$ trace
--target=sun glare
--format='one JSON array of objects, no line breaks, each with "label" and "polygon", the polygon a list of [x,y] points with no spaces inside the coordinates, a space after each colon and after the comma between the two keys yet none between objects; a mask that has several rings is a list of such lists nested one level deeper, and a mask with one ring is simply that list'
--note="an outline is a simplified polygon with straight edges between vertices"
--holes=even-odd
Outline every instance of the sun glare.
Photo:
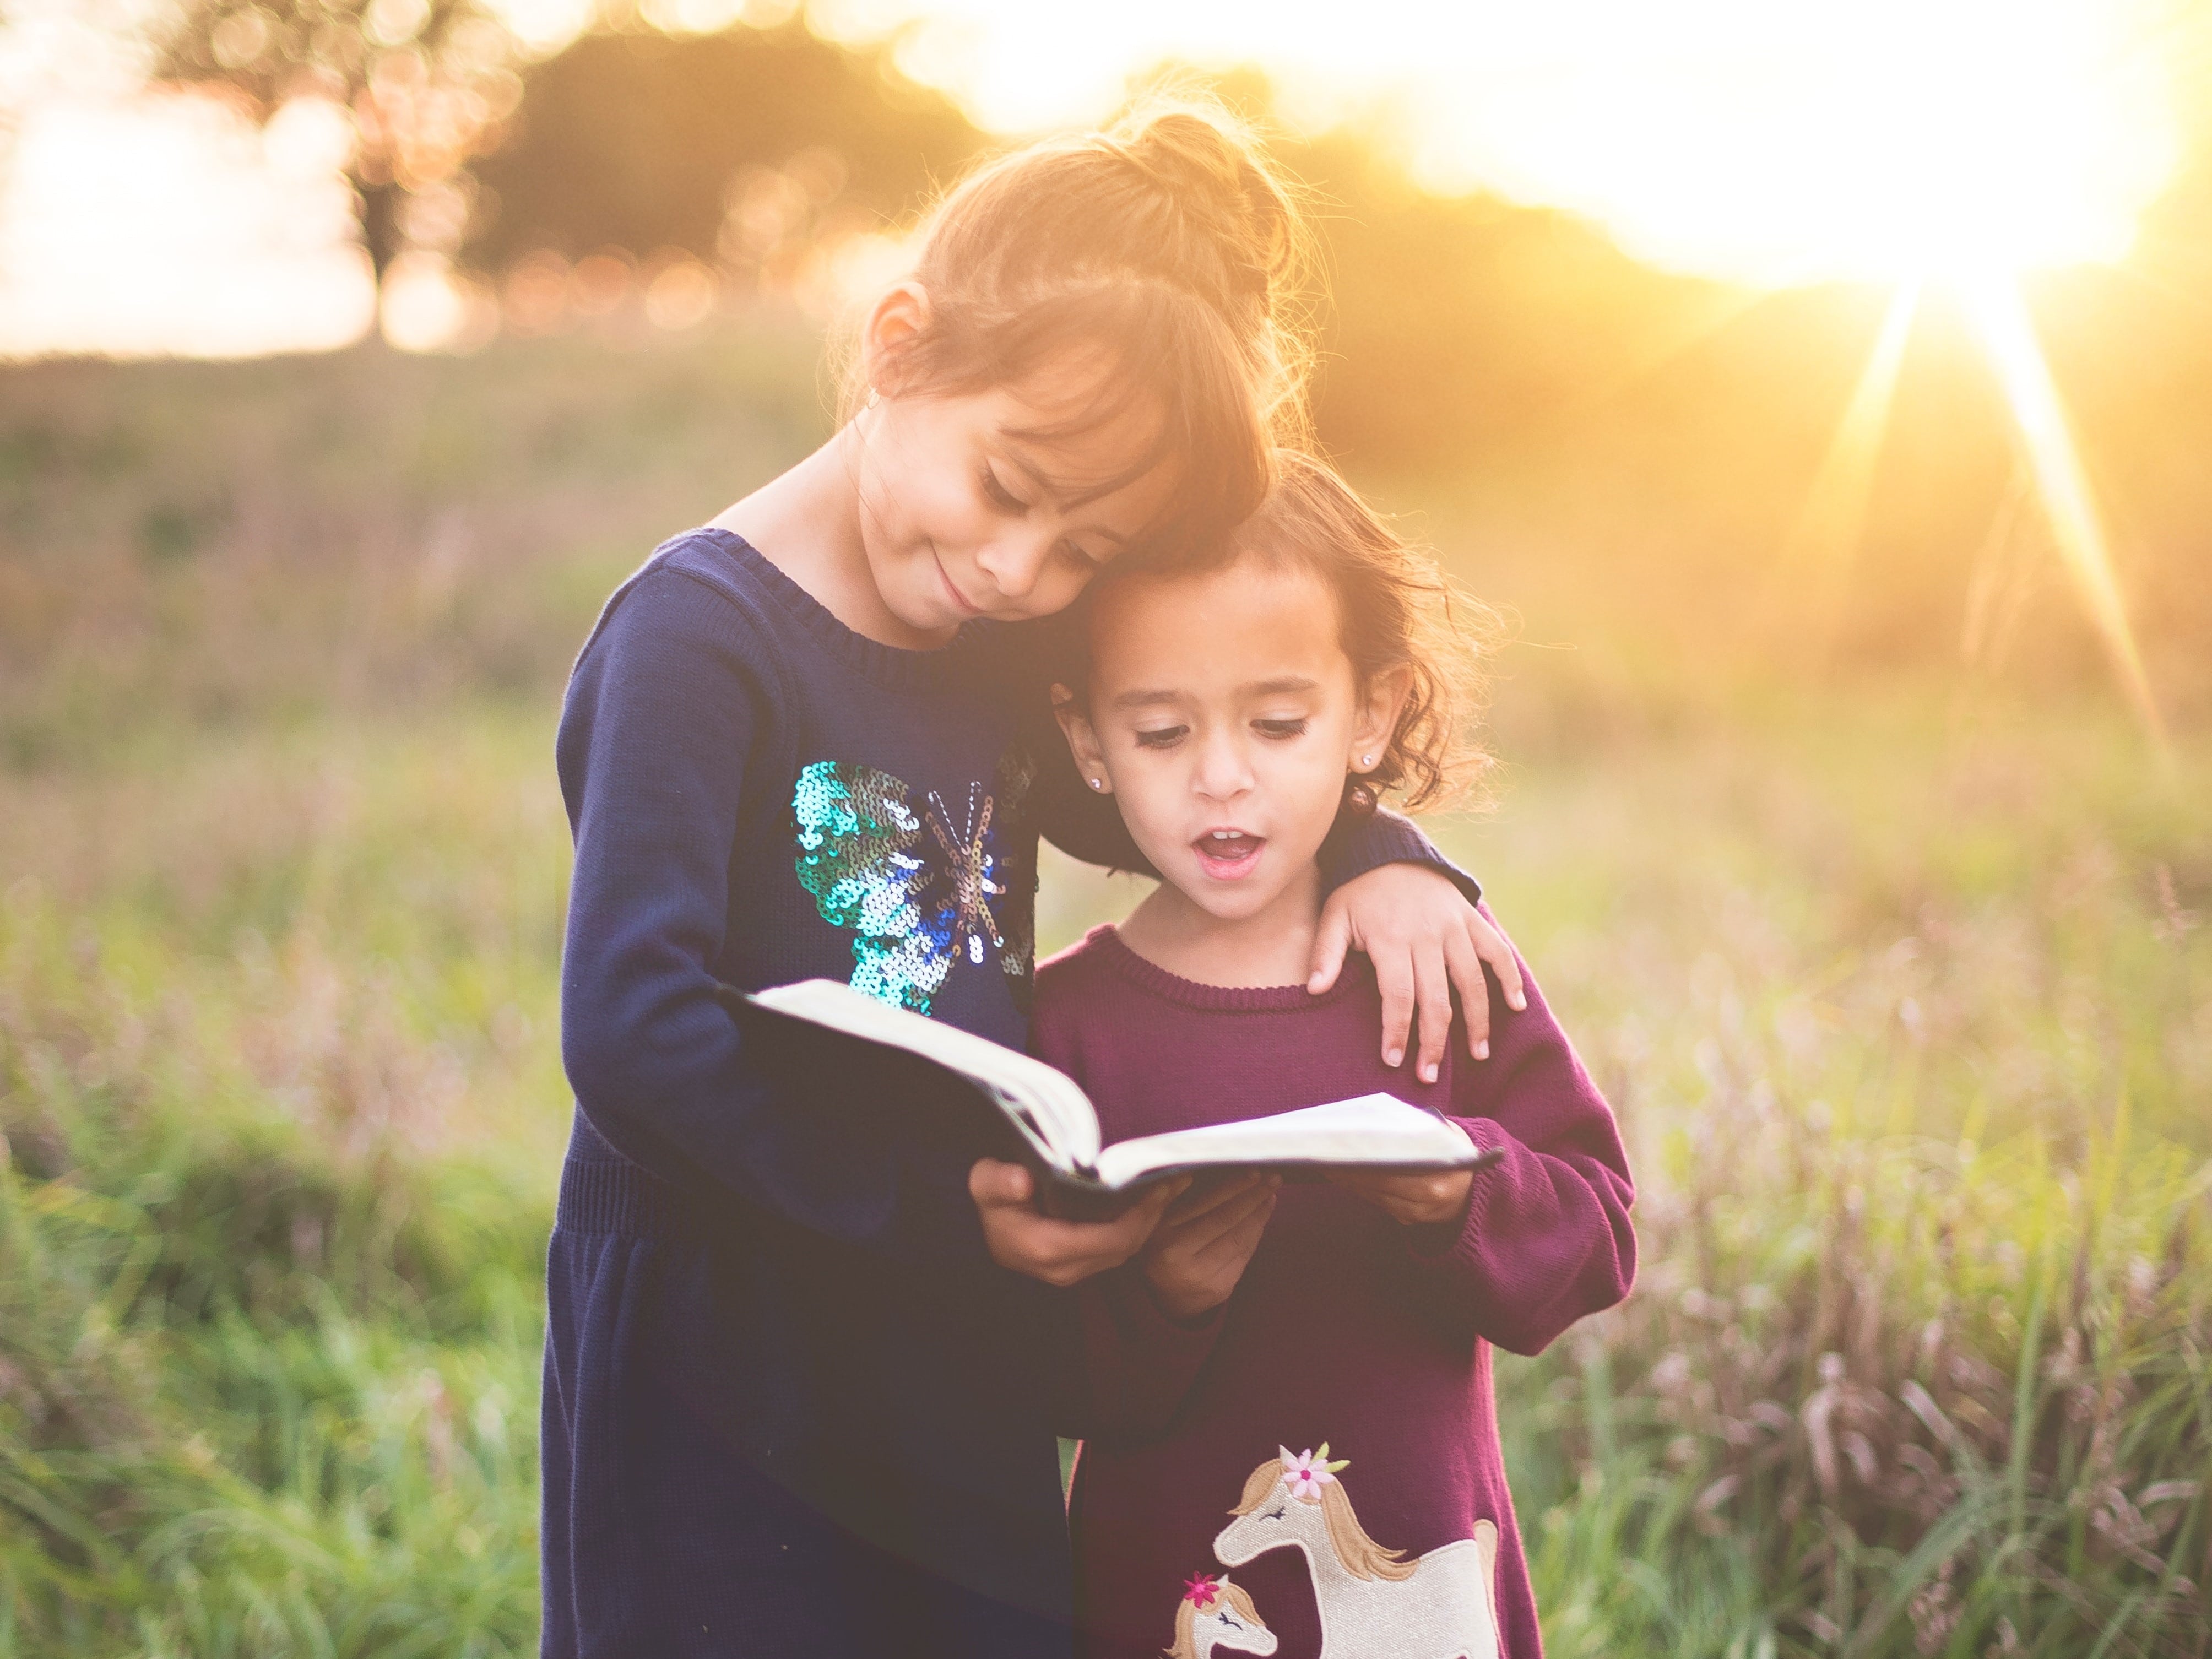
[{"label": "sun glare", "polygon": [[1959,291],[2002,385],[2017,426],[2021,453],[2049,521],[2054,542],[2110,658],[2123,690],[2161,751],[2165,744],[2162,723],[2127,617],[2106,535],[2061,400],[2017,283],[2000,278],[1960,283]]},{"label": "sun glare", "polygon": [[1713,0],[1695,7],[1644,7],[1619,19],[1623,33],[1570,70],[1523,85],[1516,95],[1463,106],[1437,161],[1446,167],[1455,154],[1513,192],[1581,208],[1607,224],[1630,250],[1659,264],[1768,284],[1849,276],[1876,279],[2118,259],[2129,249],[2139,214],[2167,183],[2180,154],[2160,10],[2134,0],[1867,0],[1850,9]]},{"label": "sun glare", "polygon": [[1869,357],[1810,489],[1798,524],[1784,555],[1790,578],[1807,581],[1815,597],[1813,615],[1832,622],[1839,610],[1843,587],[1863,534],[1875,469],[1921,290],[1917,283],[1901,284],[1893,295]]},{"label": "sun glare", "polygon": [[2172,77],[2188,0],[1859,0],[1849,7],[1782,0],[1367,0],[1357,10],[1303,0],[1126,0],[1106,10],[1039,6],[1031,0],[814,0],[807,13],[817,27],[853,38],[896,36],[902,62],[956,94],[988,124],[1012,131],[1099,117],[1121,97],[1130,70],[1168,58],[1209,66],[1258,61],[1278,79],[1289,114],[1304,124],[1362,115],[1394,129],[1428,183],[1454,190],[1480,188],[1588,214],[1640,258],[1680,270],[1765,285],[2113,260],[2129,249],[2138,215],[2170,179],[2182,146]]}]

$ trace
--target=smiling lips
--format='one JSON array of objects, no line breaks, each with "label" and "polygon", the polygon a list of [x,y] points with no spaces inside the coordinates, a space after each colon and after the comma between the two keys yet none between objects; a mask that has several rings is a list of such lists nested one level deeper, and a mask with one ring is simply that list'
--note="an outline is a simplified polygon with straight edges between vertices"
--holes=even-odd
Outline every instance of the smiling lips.
[{"label": "smiling lips", "polygon": [[949,597],[962,616],[971,617],[979,617],[984,614],[982,608],[971,604],[951,580],[943,564],[941,555],[933,555],[940,579]]},{"label": "smiling lips", "polygon": [[1249,874],[1256,866],[1258,858],[1266,843],[1265,839],[1236,828],[1210,830],[1195,838],[1191,844],[1198,854],[1201,868],[1211,877],[1232,881]]}]

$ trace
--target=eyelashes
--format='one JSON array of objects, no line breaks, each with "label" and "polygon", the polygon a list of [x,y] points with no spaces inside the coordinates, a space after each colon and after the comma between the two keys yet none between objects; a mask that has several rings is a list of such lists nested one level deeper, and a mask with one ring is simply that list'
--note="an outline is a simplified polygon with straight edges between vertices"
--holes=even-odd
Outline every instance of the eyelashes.
[{"label": "eyelashes", "polygon": [[1028,511],[1029,505],[1006,489],[993,468],[987,464],[979,470],[979,482],[986,495],[995,505],[1010,513],[1021,515]]},{"label": "eyelashes", "polygon": [[[1276,741],[1285,741],[1304,736],[1309,729],[1309,720],[1304,717],[1285,719],[1259,720],[1252,722],[1253,727],[1262,738]],[[1164,750],[1172,748],[1188,735],[1190,729],[1186,724],[1169,727],[1136,730],[1132,735],[1139,749]]]},{"label": "eyelashes", "polygon": [[[1013,495],[1002,483],[993,467],[987,463],[978,470],[978,482],[987,498],[997,508],[1015,517],[1026,516],[1031,504]],[[1071,568],[1086,575],[1098,570],[1102,562],[1073,540],[1065,540],[1054,546],[1054,554]]]}]

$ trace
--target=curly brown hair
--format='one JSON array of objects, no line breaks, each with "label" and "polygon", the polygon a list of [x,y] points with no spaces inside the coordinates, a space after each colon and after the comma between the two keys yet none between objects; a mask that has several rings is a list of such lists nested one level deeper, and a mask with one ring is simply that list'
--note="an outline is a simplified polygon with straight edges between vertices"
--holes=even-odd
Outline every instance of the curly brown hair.
[{"label": "curly brown hair", "polygon": [[1319,578],[1336,599],[1341,643],[1363,690],[1381,675],[1403,669],[1410,675],[1407,700],[1372,772],[1347,778],[1346,802],[1370,811],[1387,793],[1406,811],[1474,803],[1493,758],[1473,739],[1472,726],[1486,698],[1486,660],[1504,633],[1498,613],[1454,586],[1431,553],[1400,536],[1328,463],[1310,454],[1283,450],[1276,457],[1277,483],[1260,508],[1212,552],[1177,564],[1180,570],[1222,569],[1248,558],[1276,568],[1303,568]]},{"label": "curly brown hair", "polygon": [[1402,669],[1408,674],[1408,695],[1372,770],[1346,776],[1345,805],[1357,812],[1371,812],[1387,794],[1403,810],[1482,805],[1492,758],[1473,738],[1472,728],[1486,699],[1488,659],[1505,634],[1500,614],[1451,584],[1431,554],[1400,536],[1327,462],[1303,451],[1283,448],[1272,457],[1276,483],[1256,511],[1227,535],[1194,550],[1170,554],[1158,548],[1115,561],[1084,594],[1053,651],[1079,708],[1088,702],[1088,617],[1102,598],[1126,582],[1218,572],[1249,560],[1267,568],[1309,570],[1335,599],[1341,643],[1362,693],[1379,677]]}]

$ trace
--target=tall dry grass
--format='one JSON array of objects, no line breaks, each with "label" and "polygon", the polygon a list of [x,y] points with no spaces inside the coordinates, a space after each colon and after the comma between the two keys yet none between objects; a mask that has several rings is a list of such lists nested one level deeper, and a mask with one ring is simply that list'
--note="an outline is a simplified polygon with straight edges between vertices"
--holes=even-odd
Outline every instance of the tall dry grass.
[{"label": "tall dry grass", "polygon": [[[231,368],[52,366],[9,374],[0,449],[48,458],[4,477],[0,793],[0,1654],[509,1654],[532,1644],[539,1257],[567,1106],[553,1040],[567,844],[549,763],[559,678],[603,591],[660,535],[709,512],[805,441],[814,416],[802,351],[758,338],[641,356],[562,340],[459,363],[361,356]],[[2188,732],[2166,782],[2112,709],[1917,671],[1820,685],[1698,665],[1670,678],[1663,641],[1607,610],[1606,587],[1488,554],[1477,533],[1462,569],[1569,652],[1521,650],[1502,689],[1498,744],[1517,768],[1495,818],[1438,826],[1490,892],[1620,1110],[1638,1164],[1645,1273],[1630,1303],[1502,1376],[1501,1426],[1555,1655],[2203,1655],[2212,1382],[2207,1156],[2212,1152],[2212,745]],[[1042,932],[1062,942],[1129,892],[1054,864]],[[216,504],[188,536],[163,514],[207,479]]]}]

